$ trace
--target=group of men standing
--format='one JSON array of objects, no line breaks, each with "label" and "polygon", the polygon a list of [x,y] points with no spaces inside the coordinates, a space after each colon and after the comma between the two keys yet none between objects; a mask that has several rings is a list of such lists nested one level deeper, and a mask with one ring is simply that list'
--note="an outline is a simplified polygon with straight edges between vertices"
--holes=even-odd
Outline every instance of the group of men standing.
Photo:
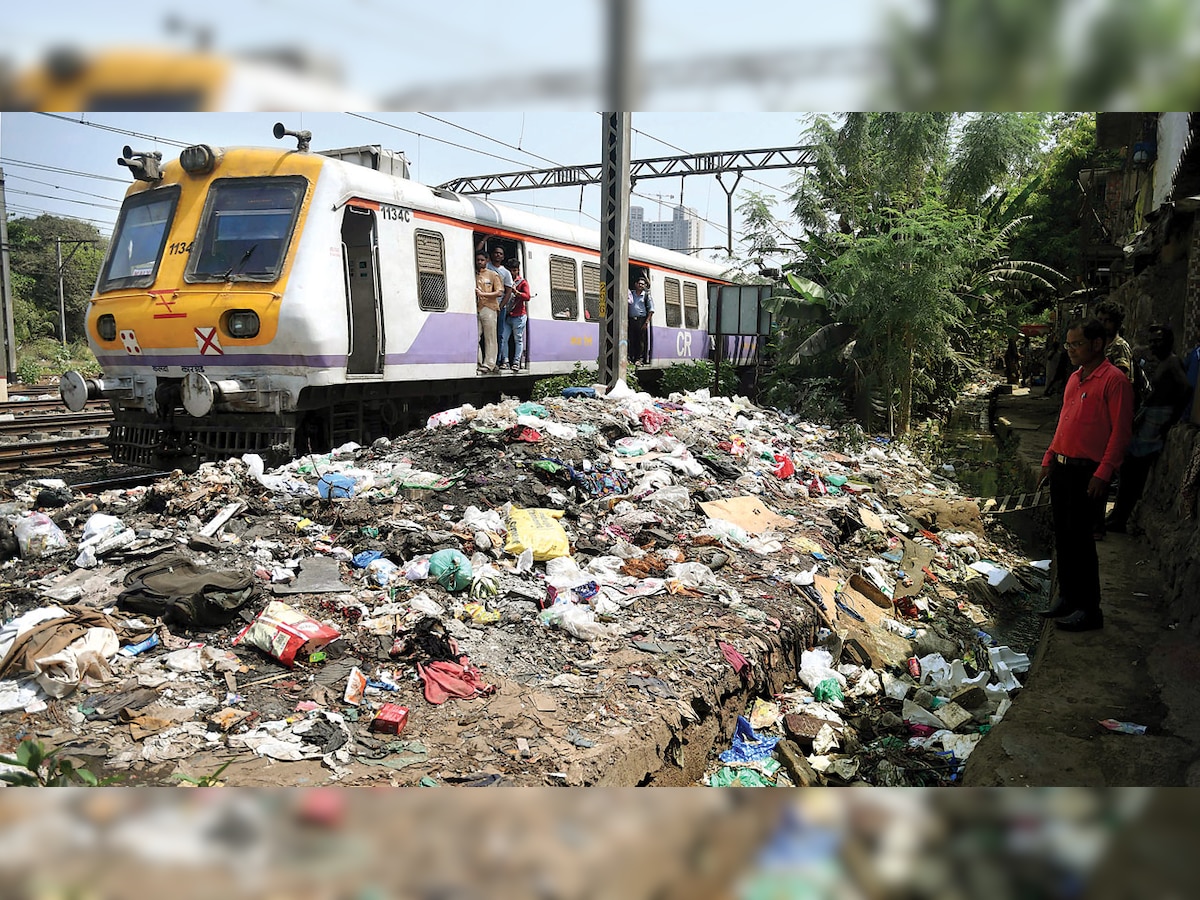
[{"label": "group of men standing", "polygon": [[[510,256],[506,261],[504,246],[497,244],[491,248],[490,256],[481,243],[476,252],[476,304],[479,348],[477,354],[477,374],[495,374],[508,370],[515,372],[525,368],[525,350],[529,300],[531,293],[528,281],[521,276],[519,259]],[[649,364],[650,359],[650,330],[654,309],[646,276],[638,276],[628,294],[628,352],[630,361]]]},{"label": "group of men standing", "polygon": [[[1095,543],[1104,537],[1105,529],[1124,532],[1129,516],[1143,489],[1151,466],[1162,450],[1167,430],[1177,421],[1191,391],[1183,365],[1173,351],[1174,336],[1168,325],[1150,325],[1148,351],[1151,359],[1136,362],[1128,342],[1119,334],[1124,315],[1116,303],[1099,303],[1095,318],[1070,323],[1063,346],[1073,370],[1066,380],[1058,426],[1042,461],[1042,480],[1050,489],[1059,591],[1056,605],[1041,614],[1065,631],[1087,631],[1103,628],[1098,557]],[[1121,474],[1113,515],[1104,519],[1109,489],[1119,469]]]},{"label": "group of men standing", "polygon": [[478,331],[480,346],[477,357],[477,374],[495,374],[505,370],[516,372],[525,367],[525,341],[528,318],[528,304],[531,294],[528,282],[520,274],[520,260],[515,257],[505,258],[505,248],[497,243],[492,247],[490,255],[481,248],[476,251],[476,296]]}]

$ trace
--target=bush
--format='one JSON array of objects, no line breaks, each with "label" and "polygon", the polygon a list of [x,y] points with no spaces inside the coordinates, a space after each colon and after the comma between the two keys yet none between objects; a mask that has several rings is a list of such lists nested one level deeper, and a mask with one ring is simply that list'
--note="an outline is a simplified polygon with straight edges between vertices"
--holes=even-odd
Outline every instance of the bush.
[{"label": "bush", "polygon": [[[678,392],[688,392],[707,388],[711,390],[714,382],[715,364],[707,360],[694,360],[688,363],[680,363],[669,366],[662,373],[660,392],[665,396]],[[731,396],[736,392],[738,385],[737,371],[734,366],[728,365],[721,368],[719,384],[716,393],[722,396]]]},{"label": "bush", "polygon": [[39,383],[47,372],[41,361],[32,355],[25,354],[18,357],[15,371],[18,378],[23,384],[34,385]]}]

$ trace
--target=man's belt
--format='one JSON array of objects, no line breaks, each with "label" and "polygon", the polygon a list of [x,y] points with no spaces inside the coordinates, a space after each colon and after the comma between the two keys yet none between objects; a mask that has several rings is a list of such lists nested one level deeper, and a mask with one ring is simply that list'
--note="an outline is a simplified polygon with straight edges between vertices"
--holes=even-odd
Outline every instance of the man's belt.
[{"label": "man's belt", "polygon": [[1055,454],[1054,458],[1057,463],[1069,466],[1098,466],[1098,462],[1085,458],[1070,457],[1062,454]]}]

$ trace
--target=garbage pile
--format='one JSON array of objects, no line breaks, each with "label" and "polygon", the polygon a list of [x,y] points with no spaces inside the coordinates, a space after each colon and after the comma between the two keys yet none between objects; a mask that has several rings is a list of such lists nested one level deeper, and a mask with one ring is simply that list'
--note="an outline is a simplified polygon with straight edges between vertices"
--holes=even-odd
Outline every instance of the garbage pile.
[{"label": "garbage pile", "polygon": [[985,629],[1001,596],[1035,606],[1048,587],[1047,563],[1029,564],[986,533],[977,507],[900,443],[810,423],[706,392],[668,397],[571,389],[563,399],[447,409],[410,434],[304,457],[270,471],[256,455],[174,474],[149,486],[82,495],[50,479],[19,483],[0,507],[4,600],[0,644],[0,753],[27,736],[68,750],[106,773],[153,783],[222,771],[230,783],[559,784],[951,784],[977,742],[1004,714],[1029,659],[993,640]]}]

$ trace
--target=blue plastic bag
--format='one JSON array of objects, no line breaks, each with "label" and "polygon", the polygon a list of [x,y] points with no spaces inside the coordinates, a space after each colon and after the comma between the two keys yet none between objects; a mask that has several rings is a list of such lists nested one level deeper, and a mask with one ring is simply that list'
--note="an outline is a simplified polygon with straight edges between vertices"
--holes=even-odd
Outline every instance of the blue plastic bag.
[{"label": "blue plastic bag", "polygon": [[324,499],[341,499],[348,498],[353,495],[356,482],[353,478],[337,473],[322,475],[317,485],[319,496]]}]

